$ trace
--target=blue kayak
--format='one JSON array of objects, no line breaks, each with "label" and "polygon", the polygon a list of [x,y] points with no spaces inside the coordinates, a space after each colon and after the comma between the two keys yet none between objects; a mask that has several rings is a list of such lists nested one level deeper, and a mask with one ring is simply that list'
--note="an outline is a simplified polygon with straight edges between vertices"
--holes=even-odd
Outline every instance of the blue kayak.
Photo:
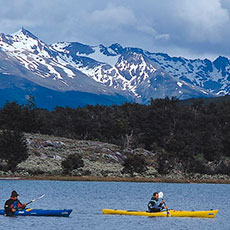
[{"label": "blue kayak", "polygon": [[[54,216],[67,217],[71,214],[72,210],[72,209],[53,210],[33,209],[22,209],[24,210],[19,210],[14,213],[14,216]],[[5,215],[5,212],[2,208],[0,211],[0,215]]]}]

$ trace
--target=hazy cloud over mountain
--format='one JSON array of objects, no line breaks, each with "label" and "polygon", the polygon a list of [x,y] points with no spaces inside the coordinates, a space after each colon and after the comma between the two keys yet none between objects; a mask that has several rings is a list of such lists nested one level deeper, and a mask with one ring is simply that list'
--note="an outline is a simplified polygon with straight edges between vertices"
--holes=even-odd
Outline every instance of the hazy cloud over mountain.
[{"label": "hazy cloud over mountain", "polygon": [[108,45],[118,42],[124,46],[134,46],[149,50],[153,52],[165,52],[175,56],[198,57],[206,57],[213,58],[220,55],[230,56],[229,35],[230,37],[230,0],[150,0],[135,1],[131,0],[69,0],[65,1],[61,0],[7,0],[0,0],[0,32],[8,34],[13,33],[23,27],[29,30],[48,44],[60,41],[77,41],[93,45],[101,44]]}]

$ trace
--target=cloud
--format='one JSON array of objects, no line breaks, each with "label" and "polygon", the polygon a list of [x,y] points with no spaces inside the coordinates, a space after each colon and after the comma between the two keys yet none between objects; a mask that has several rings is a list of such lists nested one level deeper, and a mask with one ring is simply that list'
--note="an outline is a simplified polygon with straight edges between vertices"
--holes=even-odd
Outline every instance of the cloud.
[{"label": "cloud", "polygon": [[180,7],[173,8],[177,16],[179,21],[183,21],[183,27],[189,42],[194,40],[196,43],[203,42],[217,43],[221,41],[223,28],[228,25],[229,21],[229,17],[227,9],[222,8],[221,4],[219,0],[196,0],[194,1],[184,0],[181,2],[180,0]]},{"label": "cloud", "polygon": [[106,29],[110,29],[117,28],[121,26],[129,26],[133,27],[136,22],[136,19],[134,14],[131,10],[126,8],[122,6],[117,6],[110,4],[104,9],[100,10],[96,10],[91,13],[88,18],[87,20],[92,26],[92,24],[97,25]]},{"label": "cloud", "polygon": [[82,26],[90,28],[88,30],[95,34],[96,38],[100,36],[103,41],[103,37],[107,39],[107,44],[110,39],[110,43],[117,42],[122,42],[121,38],[123,39],[123,43],[130,46],[134,45],[138,45],[143,48],[148,48],[140,45],[140,44],[147,41],[147,44],[151,44],[153,38],[160,40],[169,40],[169,34],[163,33],[165,34],[158,33],[158,31],[154,29],[153,23],[154,19],[151,15],[149,18],[147,14],[139,14],[136,8],[133,8],[127,5],[121,6],[113,4],[109,4],[102,9],[93,11],[90,15],[84,17],[87,19],[82,22]]},{"label": "cloud", "polygon": [[54,0],[50,1],[44,0],[0,0],[0,31],[8,34],[16,31],[23,27],[29,30],[42,40],[49,44],[58,41],[76,41],[92,45],[102,44],[107,45],[117,42],[124,46],[136,46],[154,52],[167,52],[172,55],[203,56],[204,54],[211,55],[226,55],[230,56],[230,49],[228,39],[230,35],[230,0],[166,0],[162,1],[156,0],[141,0],[143,1],[123,0],[70,0],[66,1],[60,0]]},{"label": "cloud", "polygon": [[[153,21],[153,27],[155,31],[157,31],[158,36],[153,36],[153,46],[162,51],[163,52],[167,52],[171,49],[171,54],[176,53],[178,54],[178,50],[185,51],[180,55],[191,53],[190,57],[195,55],[202,56],[205,54],[213,56],[214,55],[230,55],[230,48],[228,45],[228,38],[230,34],[229,24],[230,22],[229,14],[230,4],[226,4],[230,0],[182,0],[174,0],[172,1],[163,1],[163,4],[152,5],[152,15],[151,17],[148,11],[145,12],[149,19]],[[166,38],[164,39],[157,39],[159,38]]]}]

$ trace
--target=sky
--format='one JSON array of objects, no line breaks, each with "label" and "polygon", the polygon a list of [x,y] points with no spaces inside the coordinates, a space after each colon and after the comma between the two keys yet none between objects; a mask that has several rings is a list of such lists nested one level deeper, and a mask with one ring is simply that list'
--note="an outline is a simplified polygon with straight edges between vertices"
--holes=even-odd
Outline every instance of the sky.
[{"label": "sky", "polygon": [[90,45],[97,45],[101,44],[108,46],[114,43],[118,43],[125,47],[136,47],[153,52],[160,52],[167,53],[171,56],[179,56],[189,58],[208,58],[212,60],[219,56],[225,56],[230,58],[230,0],[6,0],[0,0],[0,32],[6,34],[11,34],[19,30],[23,27],[31,32],[41,40],[48,44],[62,41],[79,42]]}]

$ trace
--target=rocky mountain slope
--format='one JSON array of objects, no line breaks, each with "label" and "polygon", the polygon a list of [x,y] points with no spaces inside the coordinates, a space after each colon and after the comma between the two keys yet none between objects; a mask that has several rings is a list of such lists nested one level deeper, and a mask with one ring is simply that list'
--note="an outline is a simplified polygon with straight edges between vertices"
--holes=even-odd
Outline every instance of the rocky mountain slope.
[{"label": "rocky mountain slope", "polygon": [[21,100],[29,95],[36,95],[38,104],[42,101],[42,91],[44,95],[43,100],[49,100],[53,104],[59,105],[60,101],[64,101],[61,105],[78,105],[79,99],[84,98],[80,104],[119,104],[125,101],[143,103],[149,103],[150,99],[169,97],[173,96],[181,99],[185,99],[195,97],[210,97],[228,94],[230,85],[229,79],[230,61],[225,57],[219,57],[213,62],[207,59],[202,60],[198,59],[192,60],[180,57],[171,57],[166,54],[160,53],[154,53],[137,48],[127,47],[123,47],[119,44],[113,44],[108,47],[102,45],[96,46],[92,46],[74,42],[60,42],[49,45],[42,41],[30,32],[23,28],[15,34],[10,35],[0,34],[0,82],[4,82],[0,88],[0,94],[4,95],[13,89],[15,94],[12,98]]}]

